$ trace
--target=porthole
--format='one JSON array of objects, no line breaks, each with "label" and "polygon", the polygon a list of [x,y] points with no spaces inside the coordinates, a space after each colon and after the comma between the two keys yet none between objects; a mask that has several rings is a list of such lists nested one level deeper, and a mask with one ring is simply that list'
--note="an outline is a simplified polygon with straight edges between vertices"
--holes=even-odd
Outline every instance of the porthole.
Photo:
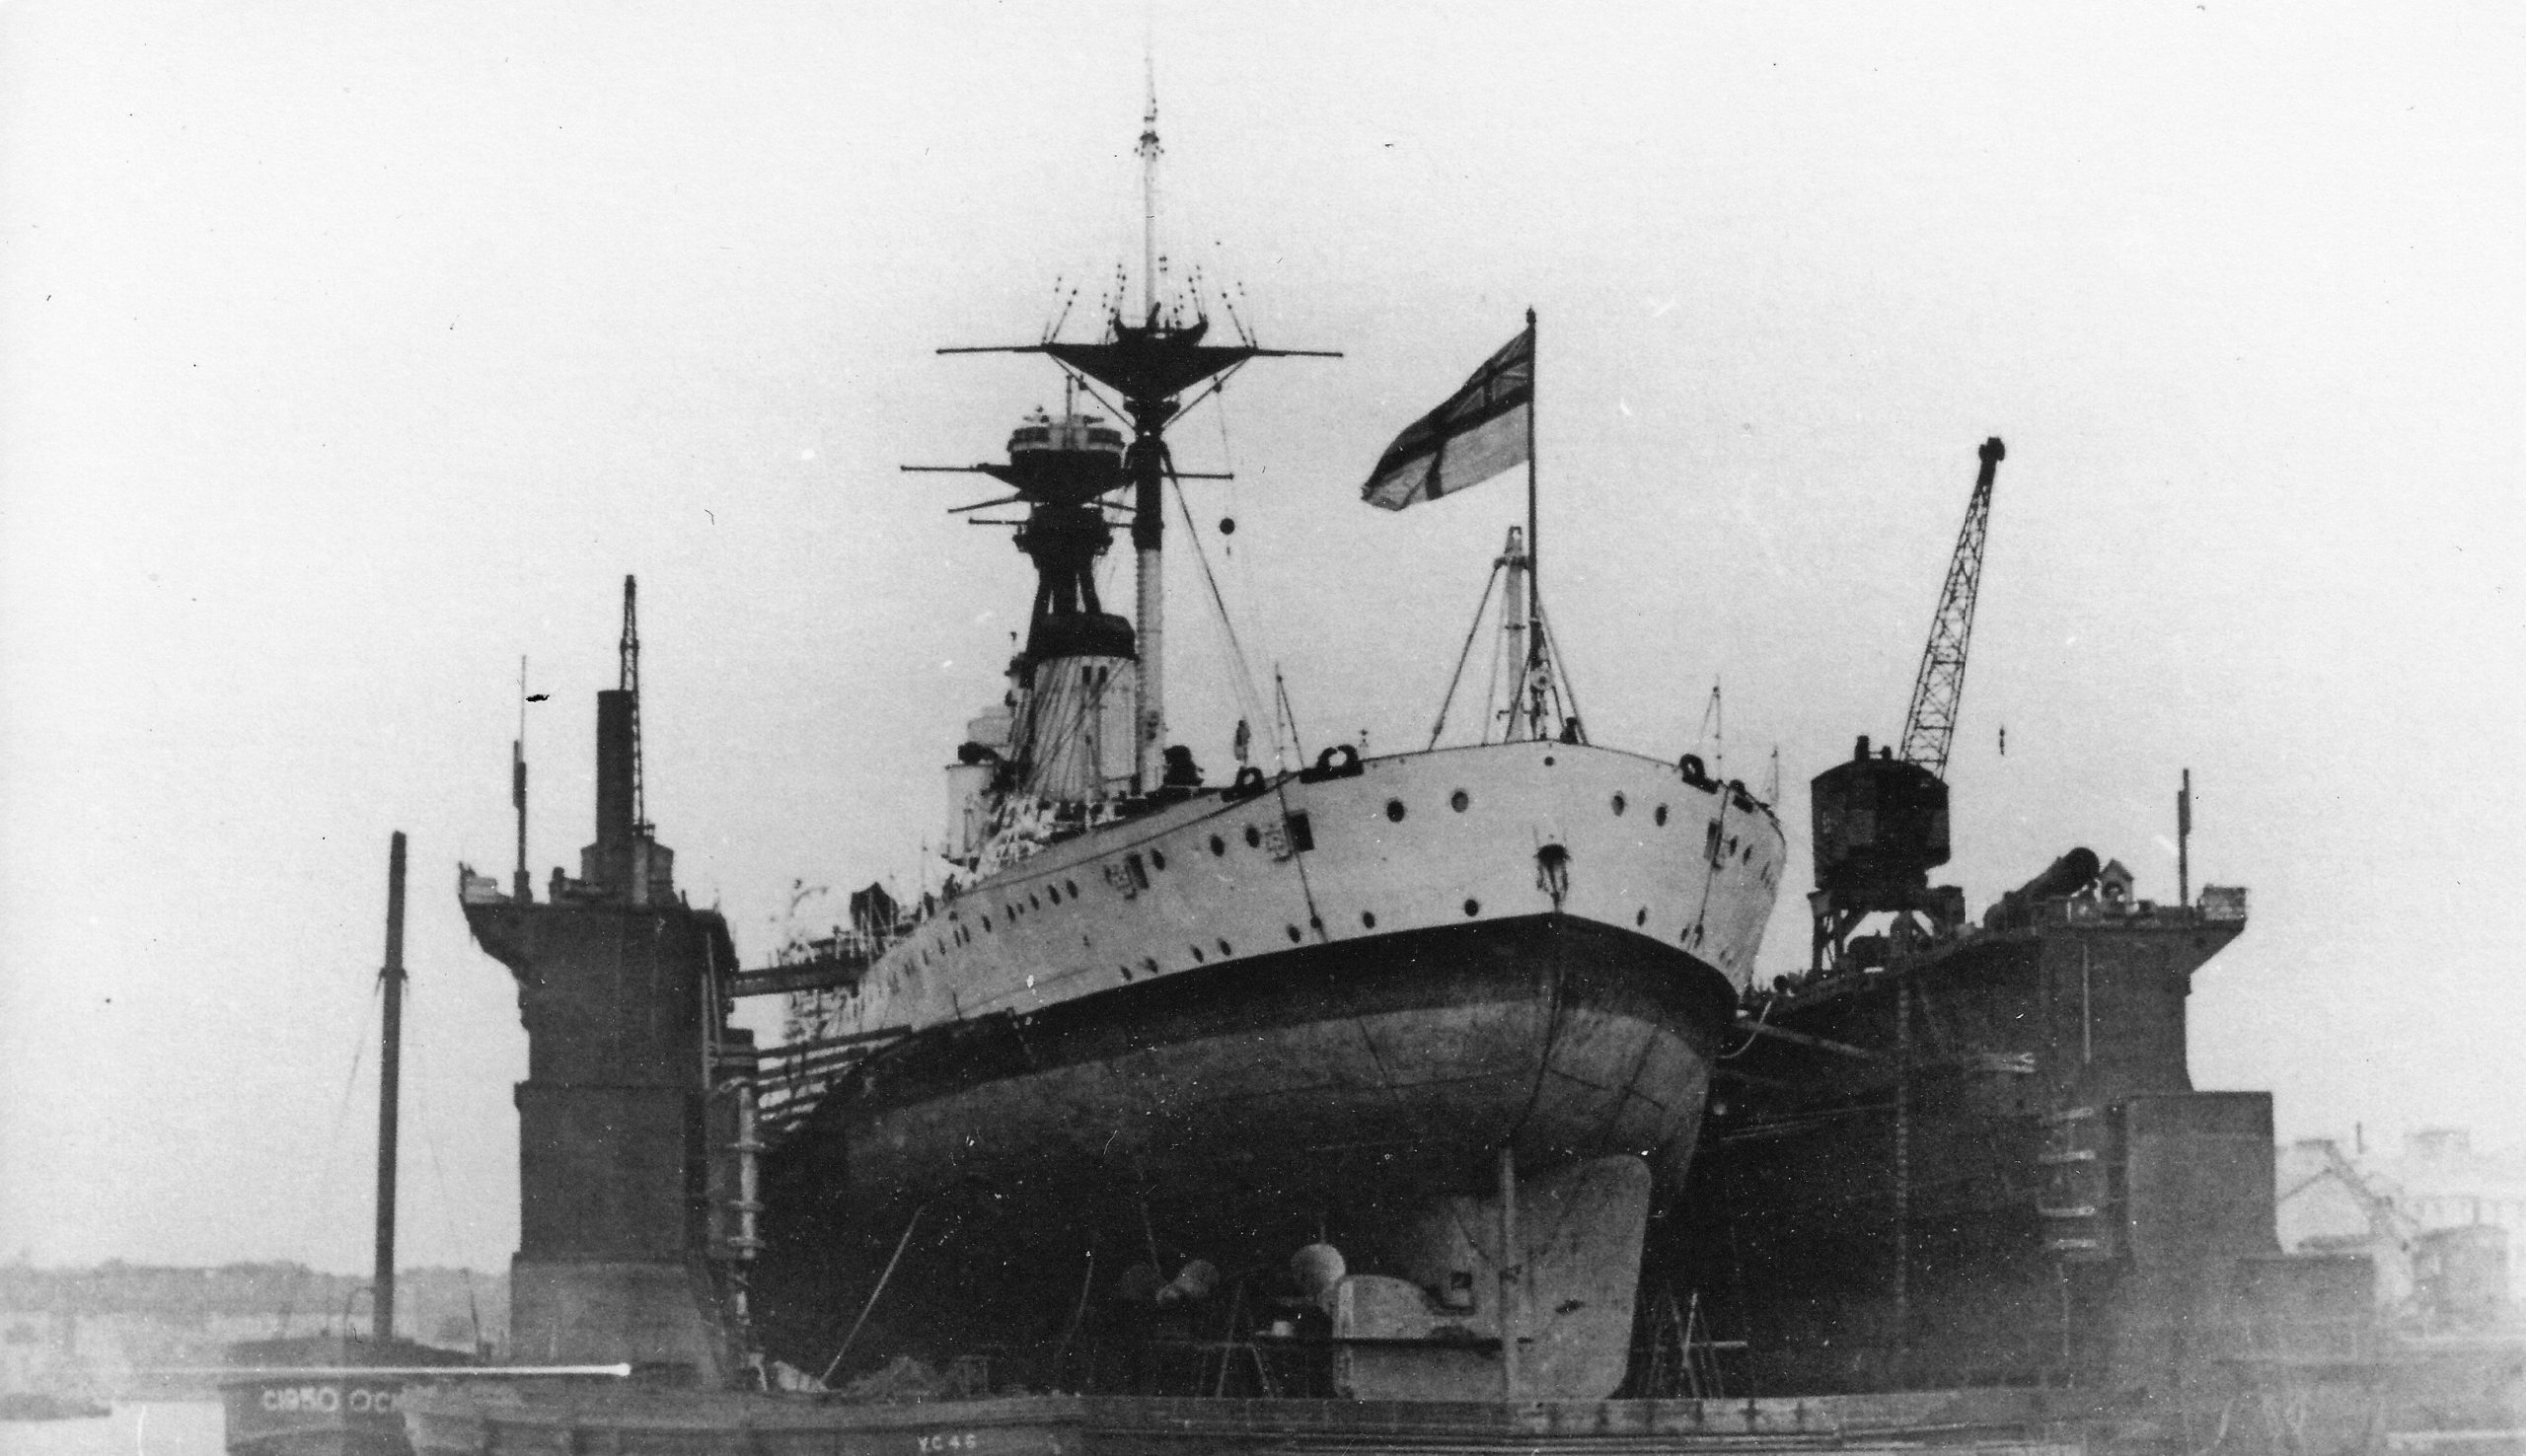
[{"label": "porthole", "polygon": [[1547,755],[1543,760],[1544,766],[1554,766],[1557,761],[1553,756]]},{"label": "porthole", "polygon": [[1308,920],[1309,928],[1318,932],[1323,931],[1323,923],[1319,916],[1311,914]]},{"label": "porthole", "polygon": [[1465,812],[1469,806],[1469,795],[1463,790],[1459,788],[1452,793],[1449,800],[1451,809],[1459,813]]},{"label": "porthole", "polygon": [[1463,902],[1463,912],[1466,916],[1470,917],[1480,914],[1480,903],[1475,899],[1469,898]]},{"label": "porthole", "polygon": [[1075,881],[1065,881],[1065,892],[1071,899],[1076,900],[1079,893]]},{"label": "porthole", "polygon": [[1128,964],[1118,965],[1118,971],[1124,981],[1129,982],[1134,974]]},{"label": "porthole", "polygon": [[1613,814],[1619,817],[1626,812],[1627,802],[1625,795],[1617,791],[1611,798],[1610,805]]},{"label": "porthole", "polygon": [[1261,835],[1258,826],[1250,824],[1244,828],[1244,839],[1250,847],[1258,847],[1261,842]]},{"label": "porthole", "polygon": [[1040,910],[1041,904],[1036,895],[1030,892],[1028,899],[1028,908],[1031,910]]},{"label": "porthole", "polygon": [[1153,975],[1158,973],[1159,968],[1153,957],[1145,957],[1143,965],[1147,973]]},{"label": "porthole", "polygon": [[1376,918],[1374,911],[1363,911],[1362,920],[1364,927],[1374,929],[1376,923]]},{"label": "porthole", "polygon": [[1204,950],[1198,945],[1189,946],[1190,952],[1197,964],[1203,963],[1206,959]]},{"label": "porthole", "polygon": [[1647,910],[1644,906],[1636,912],[1635,925],[1644,925],[1647,917]]},{"label": "porthole", "polygon": [[1219,835],[1212,835],[1209,840],[1209,847],[1216,857],[1224,855],[1226,846],[1224,839]]},{"label": "porthole", "polygon": [[1153,848],[1151,852],[1151,861],[1152,869],[1158,871],[1163,871],[1166,866],[1166,861],[1162,852]]},{"label": "porthole", "polygon": [[1048,883],[1044,890],[1045,899],[1058,906],[1061,899],[1061,891],[1059,887]]},{"label": "porthole", "polygon": [[987,914],[981,917],[982,926],[988,933],[992,928],[992,924]]},{"label": "porthole", "polygon": [[1667,805],[1661,804],[1656,807],[1653,816],[1654,824],[1662,827],[1668,822],[1669,814],[1669,809]]},{"label": "porthole", "polygon": [[1293,923],[1285,927],[1288,938],[1293,943],[1299,943],[1302,938],[1300,928]]},{"label": "porthole", "polygon": [[1219,952],[1223,958],[1232,957],[1233,953],[1231,946],[1224,938],[1217,942]]},{"label": "porthole", "polygon": [[1406,817],[1406,807],[1400,799],[1389,799],[1386,804],[1384,811],[1387,818],[1393,822],[1400,822]]}]

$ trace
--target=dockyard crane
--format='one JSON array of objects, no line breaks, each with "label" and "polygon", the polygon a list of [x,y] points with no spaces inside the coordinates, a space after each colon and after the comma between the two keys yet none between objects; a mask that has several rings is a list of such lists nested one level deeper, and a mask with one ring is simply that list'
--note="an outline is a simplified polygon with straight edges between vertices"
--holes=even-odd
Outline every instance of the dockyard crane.
[{"label": "dockyard crane", "polygon": [[1898,753],[1901,761],[1921,765],[1942,780],[1948,763],[1965,675],[1997,464],[2006,457],[2002,440],[1992,436],[1978,448],[1980,470],[1957,543],[1911,696]]},{"label": "dockyard crane", "polygon": [[[1814,918],[1813,971],[1870,965],[1925,934],[1933,939],[1954,933],[1964,922],[1963,893],[1953,887],[1930,888],[1927,872],[1950,859],[1949,799],[1945,778],[1961,698],[1997,465],[2005,453],[2001,440],[1992,436],[1977,449],[1980,468],[1935,614],[1904,722],[1900,750],[1881,749],[1872,757],[1868,737],[1860,737],[1853,757],[1811,781],[1816,891],[1810,897]],[[1863,918],[1879,911],[1896,915],[1889,936],[1863,945],[1849,938]]]}]

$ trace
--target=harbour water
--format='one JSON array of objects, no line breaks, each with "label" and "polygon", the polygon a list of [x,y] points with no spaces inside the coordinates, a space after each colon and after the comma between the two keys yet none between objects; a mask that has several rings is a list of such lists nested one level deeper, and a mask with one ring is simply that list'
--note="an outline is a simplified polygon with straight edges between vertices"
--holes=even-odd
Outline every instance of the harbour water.
[{"label": "harbour water", "polygon": [[0,1456],[223,1456],[223,1410],[215,1401],[116,1403],[110,1417],[69,1420],[0,1422]]}]

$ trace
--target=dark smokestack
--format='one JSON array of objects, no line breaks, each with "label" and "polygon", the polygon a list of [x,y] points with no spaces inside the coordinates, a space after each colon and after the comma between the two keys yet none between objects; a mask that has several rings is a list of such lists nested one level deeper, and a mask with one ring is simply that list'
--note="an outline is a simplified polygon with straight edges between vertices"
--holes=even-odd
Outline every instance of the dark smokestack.
[{"label": "dark smokestack", "polygon": [[634,691],[609,690],[597,693],[596,779],[596,844],[603,850],[630,842],[633,833],[635,809],[636,740],[636,695]]}]

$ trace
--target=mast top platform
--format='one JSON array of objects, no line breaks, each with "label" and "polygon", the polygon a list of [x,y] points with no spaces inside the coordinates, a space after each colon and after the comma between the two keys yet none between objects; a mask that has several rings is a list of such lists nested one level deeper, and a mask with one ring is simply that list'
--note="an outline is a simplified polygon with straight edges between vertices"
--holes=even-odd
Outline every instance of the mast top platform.
[{"label": "mast top platform", "polygon": [[1105,339],[1095,342],[1047,341],[1024,345],[944,347],[939,354],[1027,353],[1047,355],[1081,376],[1115,391],[1142,429],[1162,421],[1172,412],[1165,406],[1186,391],[1260,357],[1341,357],[1338,351],[1266,348],[1249,343],[1221,344],[1205,342],[1210,321],[1200,318],[1179,327],[1154,320],[1137,327],[1114,317]]}]

